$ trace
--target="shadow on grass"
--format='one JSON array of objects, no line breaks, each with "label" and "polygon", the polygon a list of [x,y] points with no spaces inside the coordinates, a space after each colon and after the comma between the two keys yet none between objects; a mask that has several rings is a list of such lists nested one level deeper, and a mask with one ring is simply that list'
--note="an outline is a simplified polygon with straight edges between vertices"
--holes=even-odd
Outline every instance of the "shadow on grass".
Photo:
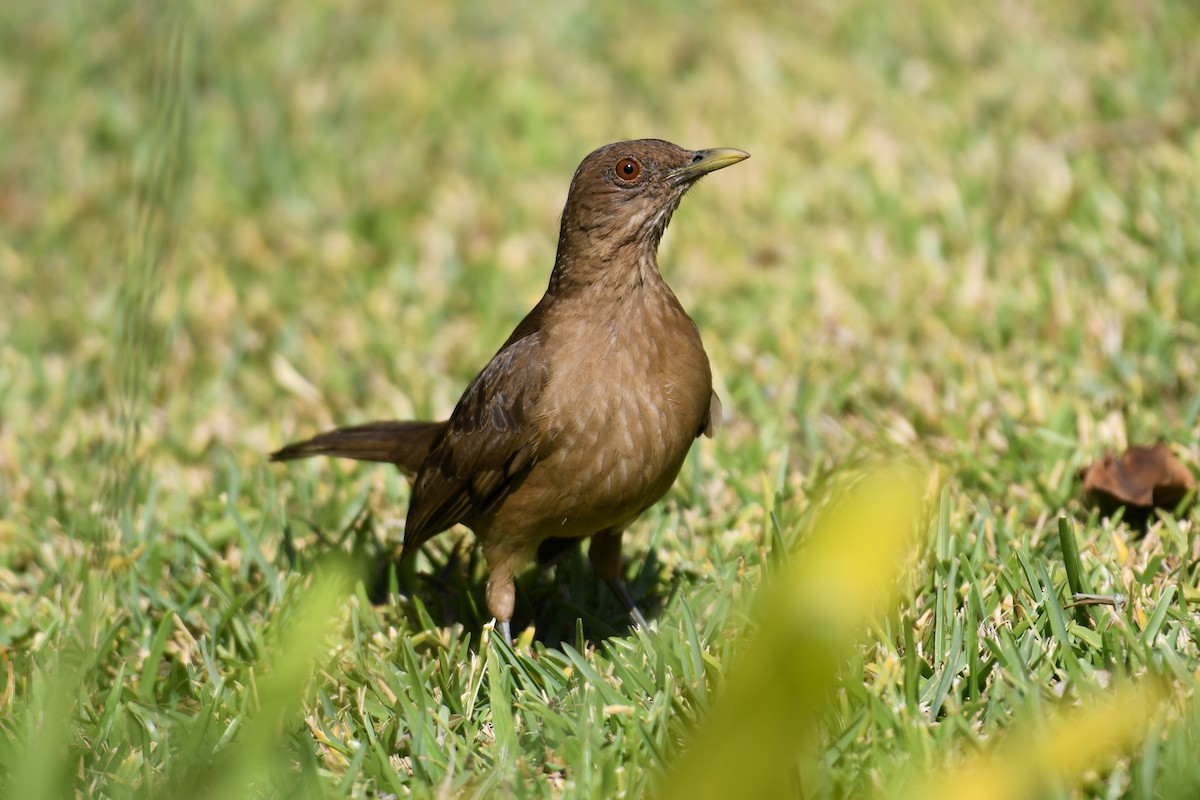
[{"label": "shadow on grass", "polygon": [[[474,650],[479,645],[483,627],[491,621],[484,602],[486,569],[472,533],[448,532],[421,549],[425,559],[400,560],[398,547],[376,528],[374,517],[366,510],[335,537],[328,536],[310,522],[306,525],[317,541],[305,549],[319,555],[332,549],[348,548],[355,557],[371,566],[364,580],[366,596],[375,605],[405,620],[412,632],[461,624],[470,635]],[[596,576],[584,553],[585,539],[580,539],[557,556],[552,565],[526,568],[518,578],[516,604],[512,624],[514,639],[532,625],[534,638],[547,647],[597,645],[610,637],[630,635],[631,625],[628,614],[604,582]],[[662,612],[689,575],[664,566],[652,549],[644,553],[634,550],[626,556],[625,581],[644,614],[653,622]],[[290,533],[284,534],[292,567],[304,572],[307,559],[298,554]]]}]

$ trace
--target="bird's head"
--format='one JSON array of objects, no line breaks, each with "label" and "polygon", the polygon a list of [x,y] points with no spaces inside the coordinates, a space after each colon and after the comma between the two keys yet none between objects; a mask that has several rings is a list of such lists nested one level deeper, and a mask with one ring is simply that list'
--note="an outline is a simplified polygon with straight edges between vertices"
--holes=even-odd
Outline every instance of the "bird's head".
[{"label": "bird's head", "polygon": [[642,139],[614,143],[595,150],[582,161],[572,181],[562,219],[556,273],[568,271],[587,272],[605,268],[605,262],[618,258],[649,259],[652,264],[659,241],[682,197],[702,176],[748,158],[748,153],[730,147],[692,151],[663,140]]}]

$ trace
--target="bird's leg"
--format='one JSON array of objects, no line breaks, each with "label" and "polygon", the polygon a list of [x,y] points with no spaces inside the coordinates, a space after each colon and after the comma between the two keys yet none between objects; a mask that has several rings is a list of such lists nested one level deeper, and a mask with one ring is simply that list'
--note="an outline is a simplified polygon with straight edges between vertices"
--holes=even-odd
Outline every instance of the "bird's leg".
[{"label": "bird's leg", "polygon": [[518,569],[530,560],[532,552],[513,549],[511,538],[503,536],[490,536],[483,541],[483,552],[488,569],[488,580],[485,593],[487,608],[495,619],[496,627],[510,646],[512,642],[510,622],[514,611],[516,594],[514,577]]},{"label": "bird's leg", "polygon": [[631,620],[635,625],[644,628],[649,627],[647,620],[638,608],[630,592],[621,579],[621,544],[622,530],[605,530],[592,536],[589,551],[589,558],[599,576],[604,579],[628,613]]},{"label": "bird's leg", "polygon": [[497,574],[493,572],[488,581],[486,589],[486,601],[488,609],[496,621],[496,626],[507,643],[511,646],[512,642],[510,623],[515,603],[515,584],[511,574]]}]

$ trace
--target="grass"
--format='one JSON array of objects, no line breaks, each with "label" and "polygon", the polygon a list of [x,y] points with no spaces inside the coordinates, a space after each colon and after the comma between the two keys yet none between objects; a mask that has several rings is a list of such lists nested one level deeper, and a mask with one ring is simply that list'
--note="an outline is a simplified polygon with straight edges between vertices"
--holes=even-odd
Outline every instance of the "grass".
[{"label": "grass", "polygon": [[[657,1],[635,8],[12,2],[0,6],[0,771],[7,796],[666,796],[689,784],[675,771],[704,750],[706,719],[740,740],[768,736],[775,717],[728,716],[730,696],[793,712],[776,779],[805,796],[1195,797],[1200,668],[1196,510],[1153,518],[1145,530],[1101,517],[1081,497],[1077,471],[1107,450],[1161,439],[1195,472],[1200,467],[1200,16],[1192,3],[784,4]],[[409,489],[392,470],[322,462],[284,468],[263,453],[334,423],[441,414],[536,299],[548,278],[558,214],[573,166],[593,147],[622,137],[661,136],[692,147],[739,146],[753,159],[706,180],[679,209],[660,254],[664,273],[700,326],[729,419],[714,441],[699,444],[670,495],[638,523],[627,545],[630,584],[656,618],[655,630],[635,633],[580,558],[522,578],[515,652],[491,640],[482,609],[479,560],[466,533],[449,532],[398,574],[392,566]],[[865,569],[848,575],[901,574],[899,594],[881,610],[844,614],[848,600],[781,626],[763,597],[808,570],[842,486],[880,457],[921,464],[927,536],[881,574],[865,571],[870,552],[847,534],[838,556]],[[775,631],[795,668],[738,689]],[[705,758],[691,779],[710,788],[749,766]],[[1069,608],[1070,581],[1126,602]],[[798,695],[794,675],[827,664]]]}]

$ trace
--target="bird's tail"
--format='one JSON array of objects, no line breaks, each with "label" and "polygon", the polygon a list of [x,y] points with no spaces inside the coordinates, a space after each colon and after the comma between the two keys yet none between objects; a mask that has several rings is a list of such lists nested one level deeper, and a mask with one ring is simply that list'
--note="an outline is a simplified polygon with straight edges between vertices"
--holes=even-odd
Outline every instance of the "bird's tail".
[{"label": "bird's tail", "polygon": [[418,421],[381,421],[327,431],[307,440],[290,444],[271,454],[271,461],[285,461],[321,455],[395,464],[405,473],[413,474],[417,471],[428,453],[434,440],[446,423]]}]

